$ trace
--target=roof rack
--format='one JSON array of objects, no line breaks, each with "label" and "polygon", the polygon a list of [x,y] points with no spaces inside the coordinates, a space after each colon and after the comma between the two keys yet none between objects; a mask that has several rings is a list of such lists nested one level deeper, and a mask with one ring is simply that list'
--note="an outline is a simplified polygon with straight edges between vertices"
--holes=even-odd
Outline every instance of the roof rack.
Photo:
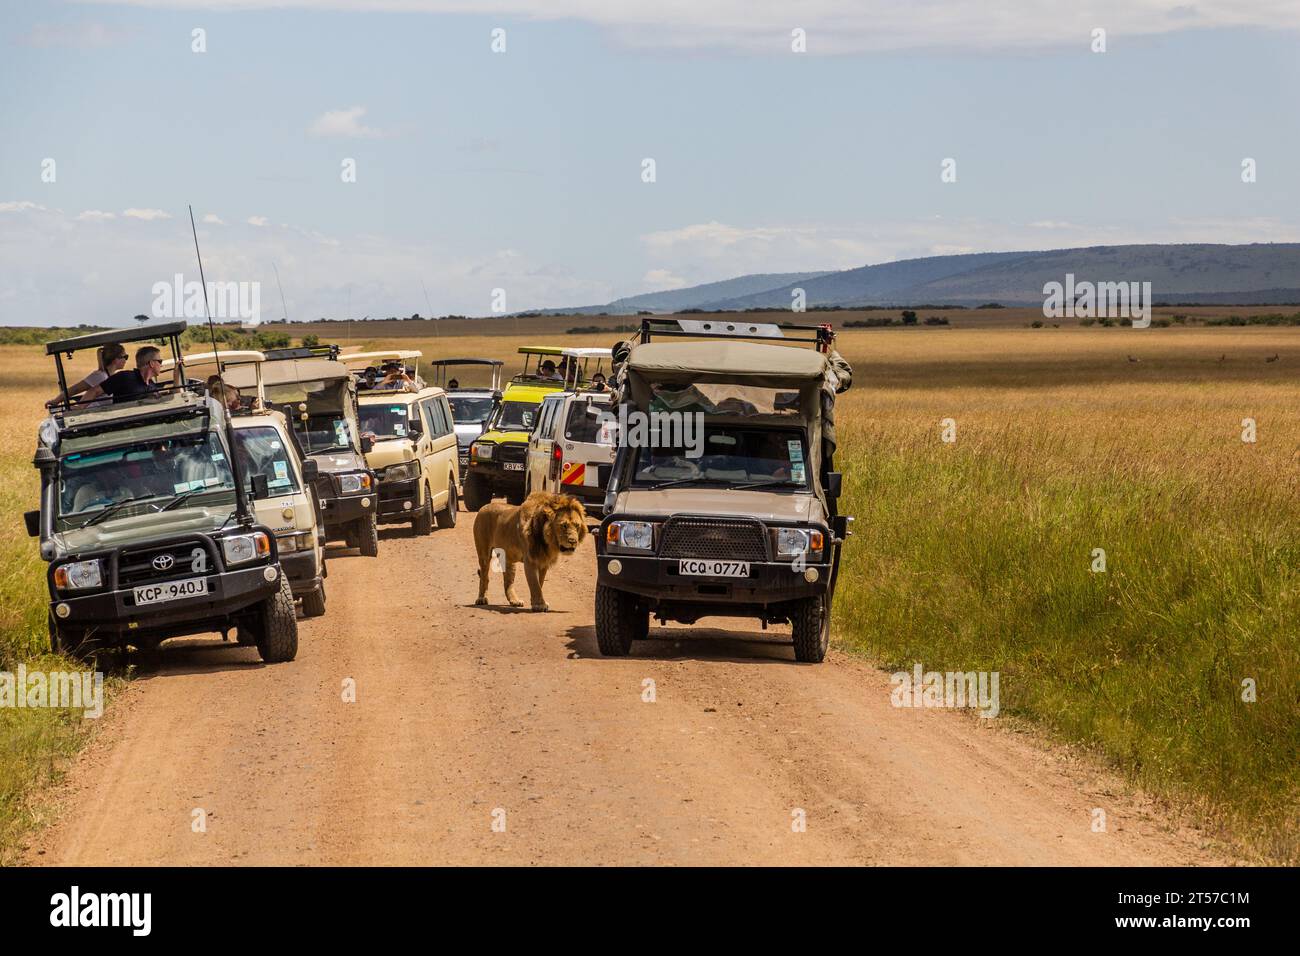
[{"label": "roof rack", "polygon": [[266,361],[277,361],[293,359],[323,358],[337,361],[341,350],[337,344],[329,344],[318,346],[304,346],[262,350]]},{"label": "roof rack", "polygon": [[[642,322],[640,342],[649,343],[653,337],[733,338],[751,340],[781,339],[785,342],[800,342],[814,344],[818,351],[827,352],[833,343],[835,334],[830,324],[806,325],[795,323],[768,323],[729,319],[692,320],[669,318],[644,318]],[[805,334],[786,335],[786,331]]]}]

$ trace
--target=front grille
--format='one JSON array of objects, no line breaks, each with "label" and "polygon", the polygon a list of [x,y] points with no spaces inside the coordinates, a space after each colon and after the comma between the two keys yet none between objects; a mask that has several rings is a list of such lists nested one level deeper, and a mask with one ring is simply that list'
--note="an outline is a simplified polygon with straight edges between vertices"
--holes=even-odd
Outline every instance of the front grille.
[{"label": "front grille", "polygon": [[511,442],[498,445],[495,457],[498,461],[503,462],[520,463],[525,461],[527,454],[527,445],[523,443]]},{"label": "front grille", "polygon": [[762,524],[754,519],[740,518],[716,518],[677,517],[668,519],[663,528],[659,556],[670,558],[689,558],[722,559],[737,561],[764,561],[768,560],[766,535]]},{"label": "front grille", "polygon": [[[214,557],[201,540],[196,539],[147,548],[125,550],[119,555],[118,564],[119,587],[127,587],[212,573],[216,571]],[[170,567],[156,568],[154,561],[168,555],[171,559]]]}]

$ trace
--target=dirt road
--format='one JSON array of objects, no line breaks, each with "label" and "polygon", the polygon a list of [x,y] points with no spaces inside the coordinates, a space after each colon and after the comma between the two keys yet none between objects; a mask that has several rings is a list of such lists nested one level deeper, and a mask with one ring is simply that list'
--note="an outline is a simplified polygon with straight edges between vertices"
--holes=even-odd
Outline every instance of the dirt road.
[{"label": "dirt road", "polygon": [[[491,608],[476,608],[470,514],[456,528],[416,539],[403,530],[386,531],[378,560],[332,552],[327,616],[301,624],[301,653],[291,665],[263,666],[254,651],[199,638],[169,649],[160,670],[135,682],[121,697],[54,803],[57,823],[33,842],[27,861],[54,864],[1164,864],[1214,862],[1195,833],[1168,828],[1160,815],[1095,767],[990,721],[948,711],[894,709],[887,675],[835,652],[823,666],[796,664],[778,632],[660,629],[627,660],[599,657],[592,625],[591,543],[550,574],[547,615],[505,608],[498,577],[491,587]],[[1107,832],[1092,832],[1092,810],[1107,812]],[[347,679],[355,680],[355,703],[343,700]],[[647,679],[654,681],[654,702],[645,701]]]}]

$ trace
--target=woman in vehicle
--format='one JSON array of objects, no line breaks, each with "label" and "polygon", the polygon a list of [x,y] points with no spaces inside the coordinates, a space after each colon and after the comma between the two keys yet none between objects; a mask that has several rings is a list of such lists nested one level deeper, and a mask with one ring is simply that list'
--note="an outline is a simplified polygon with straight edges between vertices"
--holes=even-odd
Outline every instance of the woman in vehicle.
[{"label": "woman in vehicle", "polygon": [[52,407],[79,397],[81,402],[90,402],[105,396],[101,385],[109,377],[124,368],[127,358],[127,349],[119,343],[109,343],[97,350],[97,368],[80,381],[68,388],[67,392],[63,393],[46,403],[46,407]]}]

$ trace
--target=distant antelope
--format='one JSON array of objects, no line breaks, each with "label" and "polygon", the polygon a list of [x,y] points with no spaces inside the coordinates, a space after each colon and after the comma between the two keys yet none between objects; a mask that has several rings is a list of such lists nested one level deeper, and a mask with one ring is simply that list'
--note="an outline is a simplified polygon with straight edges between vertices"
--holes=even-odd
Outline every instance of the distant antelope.
[{"label": "distant antelope", "polygon": [[1130,354],[1128,357],[1128,361],[1131,363],[1137,363],[1141,361],[1141,360],[1135,357]]},{"label": "distant antelope", "polygon": [[1265,361],[1269,363],[1274,362],[1279,360],[1279,353],[1275,353],[1272,357],[1266,357]]},{"label": "distant antelope", "polygon": [[1224,363],[1226,360],[1226,352],[1225,354],[1221,354],[1221,355],[1218,361],[1220,363]]}]

